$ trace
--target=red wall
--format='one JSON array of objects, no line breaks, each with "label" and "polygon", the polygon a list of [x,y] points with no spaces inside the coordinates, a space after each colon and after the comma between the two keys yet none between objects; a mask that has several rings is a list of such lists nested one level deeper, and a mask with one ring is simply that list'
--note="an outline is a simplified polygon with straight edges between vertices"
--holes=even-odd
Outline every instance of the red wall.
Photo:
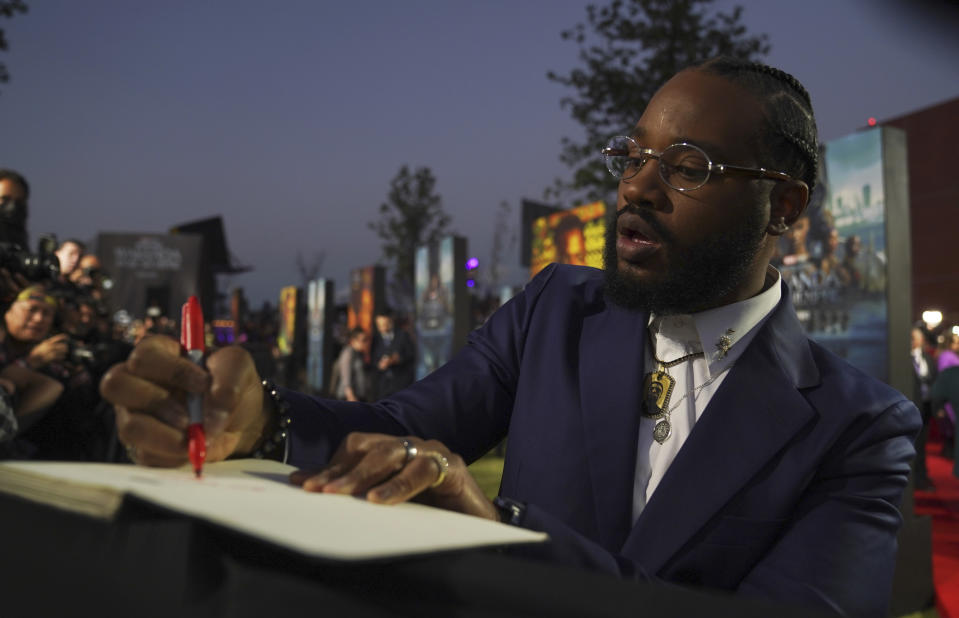
[{"label": "red wall", "polygon": [[882,123],[905,130],[907,135],[912,258],[912,294],[914,319],[918,319],[924,309],[938,309],[944,313],[944,324],[959,324],[959,97],[952,100]]}]

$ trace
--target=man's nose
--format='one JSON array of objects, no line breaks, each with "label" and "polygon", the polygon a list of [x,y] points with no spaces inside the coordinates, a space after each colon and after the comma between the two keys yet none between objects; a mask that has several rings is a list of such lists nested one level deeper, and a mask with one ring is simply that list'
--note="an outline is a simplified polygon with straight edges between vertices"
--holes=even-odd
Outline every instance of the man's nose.
[{"label": "man's nose", "polygon": [[640,207],[663,208],[666,187],[659,174],[659,162],[655,159],[649,159],[634,176],[620,181],[619,191],[626,204],[621,204],[620,208],[629,205]]}]

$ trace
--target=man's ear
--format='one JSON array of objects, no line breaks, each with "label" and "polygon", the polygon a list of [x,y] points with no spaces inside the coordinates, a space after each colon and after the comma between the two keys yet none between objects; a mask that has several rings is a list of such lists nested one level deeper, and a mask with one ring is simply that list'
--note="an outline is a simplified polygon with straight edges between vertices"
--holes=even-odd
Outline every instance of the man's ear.
[{"label": "man's ear", "polygon": [[809,196],[809,188],[805,182],[797,180],[790,180],[776,183],[770,194],[770,221],[767,227],[767,233],[778,236],[783,234],[802,214],[807,205]]}]

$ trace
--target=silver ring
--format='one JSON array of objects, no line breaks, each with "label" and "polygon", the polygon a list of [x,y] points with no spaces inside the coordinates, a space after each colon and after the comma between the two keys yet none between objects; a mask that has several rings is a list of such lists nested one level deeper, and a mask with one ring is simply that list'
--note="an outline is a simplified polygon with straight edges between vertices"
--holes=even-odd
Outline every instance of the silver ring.
[{"label": "silver ring", "polygon": [[407,463],[416,457],[418,453],[417,447],[408,440],[404,439],[401,442],[405,450],[405,463]]}]

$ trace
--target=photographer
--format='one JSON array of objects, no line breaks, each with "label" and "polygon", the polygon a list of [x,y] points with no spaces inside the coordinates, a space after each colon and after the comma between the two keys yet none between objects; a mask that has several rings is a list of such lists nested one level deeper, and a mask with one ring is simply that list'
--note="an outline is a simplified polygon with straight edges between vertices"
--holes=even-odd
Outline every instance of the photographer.
[{"label": "photographer", "polygon": [[27,238],[26,223],[28,211],[29,185],[23,176],[13,170],[5,169],[0,169],[0,243],[14,244],[23,247],[27,246]]},{"label": "photographer", "polygon": [[74,274],[78,269],[79,262],[84,254],[86,249],[84,244],[78,240],[74,239],[67,239],[62,242],[56,252],[59,263],[60,271],[60,280],[63,281],[73,280]]},{"label": "photographer", "polygon": [[[11,170],[0,169],[0,247],[9,248],[26,246],[26,235],[27,200],[30,191],[26,180],[19,174]],[[12,272],[0,264],[0,301],[4,309],[29,282],[20,272]]]},{"label": "photographer", "polygon": [[55,365],[65,358],[68,350],[67,335],[60,334],[49,337],[57,311],[57,301],[41,284],[33,284],[21,291],[4,315],[4,325],[6,329],[6,335],[3,342],[4,351],[8,361],[18,361],[22,365],[32,370],[59,371]]},{"label": "photographer", "polygon": [[[86,288],[75,288],[72,292],[62,291],[61,296],[59,327],[63,334],[67,335],[68,353],[65,360],[67,364],[86,369],[91,375],[94,383],[98,382],[107,369],[114,364],[124,360],[132,349],[131,345],[113,338],[108,324],[107,312],[95,298],[89,295],[90,290]],[[97,393],[96,398],[99,403],[99,397]]]},{"label": "photographer", "polygon": [[35,448],[29,442],[18,439],[18,435],[26,431],[44,416],[63,392],[63,385],[51,378],[14,363],[0,369],[0,459],[11,458],[27,458],[33,455]]},{"label": "photographer", "polygon": [[[5,315],[6,336],[3,343],[3,350],[8,362],[13,361],[22,367],[39,372],[59,382],[62,392],[49,412],[29,430],[20,432],[21,439],[30,444],[33,458],[44,459],[103,461],[111,459],[115,444],[112,408],[101,400],[97,389],[98,377],[93,370],[95,354],[74,336],[87,336],[92,330],[94,311],[67,294],[64,302],[67,308],[59,318],[66,331],[51,335],[55,321],[58,317],[58,301],[43,285],[33,284],[20,293]],[[100,364],[100,369],[123,358],[111,355]],[[78,350],[84,350],[87,354],[78,354]],[[57,294],[64,295],[62,288]]]}]

